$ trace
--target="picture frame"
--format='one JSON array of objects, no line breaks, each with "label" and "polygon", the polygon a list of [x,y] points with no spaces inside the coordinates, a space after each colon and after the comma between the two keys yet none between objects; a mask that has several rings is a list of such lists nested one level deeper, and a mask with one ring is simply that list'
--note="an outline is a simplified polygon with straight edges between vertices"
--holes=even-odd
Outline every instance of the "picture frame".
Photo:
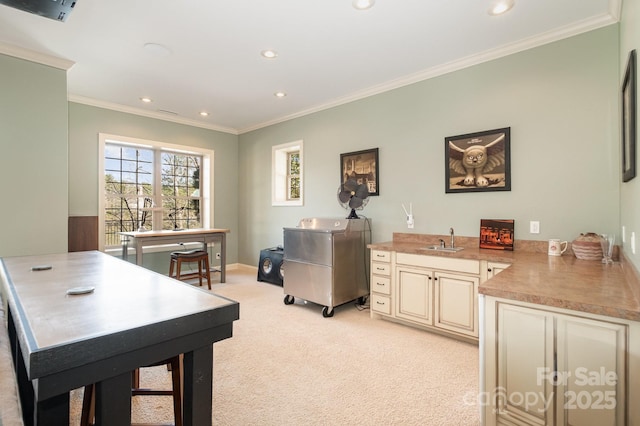
[{"label": "picture frame", "polygon": [[503,191],[511,191],[510,138],[510,127],[502,128],[454,136],[445,138],[445,193],[453,193]]},{"label": "picture frame", "polygon": [[628,182],[636,176],[636,51],[635,49],[630,52],[623,81],[621,94],[622,112],[621,117],[622,135],[621,139],[622,145],[622,176],[623,182]]},{"label": "picture frame", "polygon": [[513,251],[515,237],[514,232],[514,220],[481,219],[480,228],[479,249],[487,249]]},{"label": "picture frame", "polygon": [[379,171],[378,148],[340,154],[340,165],[341,175],[340,180],[342,186],[348,179],[355,179],[358,184],[366,184],[369,190],[369,196],[378,196],[380,192]]}]

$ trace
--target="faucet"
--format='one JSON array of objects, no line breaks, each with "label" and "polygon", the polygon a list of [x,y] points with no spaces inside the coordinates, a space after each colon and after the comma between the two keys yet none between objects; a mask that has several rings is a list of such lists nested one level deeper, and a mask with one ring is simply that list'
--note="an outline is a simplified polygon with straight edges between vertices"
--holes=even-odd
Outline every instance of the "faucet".
[{"label": "faucet", "polygon": [[450,228],[450,234],[451,240],[450,247],[453,248],[455,247],[454,240],[454,229],[452,228]]},{"label": "faucet", "polygon": [[440,248],[445,248],[445,241],[443,239],[439,239],[440,244]]}]

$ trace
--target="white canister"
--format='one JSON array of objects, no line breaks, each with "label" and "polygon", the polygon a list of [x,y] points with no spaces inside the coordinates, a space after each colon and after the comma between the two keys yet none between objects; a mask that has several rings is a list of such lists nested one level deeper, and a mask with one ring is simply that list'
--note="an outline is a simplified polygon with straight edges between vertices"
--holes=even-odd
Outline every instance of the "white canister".
[{"label": "white canister", "polygon": [[551,239],[549,240],[548,249],[548,255],[553,256],[560,256],[566,251],[568,246],[568,242],[566,241],[562,241],[558,239]]}]

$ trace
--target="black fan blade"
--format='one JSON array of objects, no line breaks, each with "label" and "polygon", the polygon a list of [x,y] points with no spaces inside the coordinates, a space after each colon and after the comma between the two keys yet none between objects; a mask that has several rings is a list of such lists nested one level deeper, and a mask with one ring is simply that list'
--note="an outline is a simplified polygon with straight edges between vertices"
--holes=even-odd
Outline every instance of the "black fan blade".
[{"label": "black fan blade", "polygon": [[361,207],[363,204],[363,200],[355,196],[351,198],[349,202],[349,207],[353,209],[355,209]]},{"label": "black fan blade", "polygon": [[351,192],[343,190],[344,191],[340,191],[338,195],[339,200],[343,203],[347,203],[350,199],[352,196]]},{"label": "black fan blade", "polygon": [[348,191],[356,191],[358,187],[356,180],[352,179],[348,179],[343,185],[343,190]]},{"label": "black fan blade", "polygon": [[363,200],[368,197],[369,193],[368,186],[364,184],[358,186],[355,192],[355,196]]}]

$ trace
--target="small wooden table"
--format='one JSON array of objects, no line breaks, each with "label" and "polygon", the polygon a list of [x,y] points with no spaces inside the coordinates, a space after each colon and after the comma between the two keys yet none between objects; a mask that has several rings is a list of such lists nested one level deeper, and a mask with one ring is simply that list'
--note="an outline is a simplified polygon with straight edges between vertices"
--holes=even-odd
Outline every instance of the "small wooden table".
[{"label": "small wooden table", "polygon": [[[96,420],[99,425],[131,425],[131,375],[133,370],[184,353],[184,424],[189,426],[212,425],[212,405],[213,343],[232,336],[233,322],[239,318],[239,304],[235,302],[97,251],[35,256],[9,257],[0,259],[0,287],[8,303],[8,325],[26,425],[69,425],[69,391],[96,382]],[[69,288],[94,287],[91,293],[75,295],[66,294]],[[42,271],[33,271],[32,266],[52,266]]]},{"label": "small wooden table", "polygon": [[124,238],[122,244],[122,258],[126,260],[128,255],[128,248],[130,243],[134,246],[136,253],[136,265],[142,265],[143,247],[150,246],[168,244],[175,244],[183,242],[199,242],[203,244],[203,248],[206,252],[209,243],[214,243],[219,242],[221,246],[220,252],[221,258],[220,283],[226,282],[226,234],[230,232],[230,229],[202,228],[196,229],[151,231],[120,232]]}]

